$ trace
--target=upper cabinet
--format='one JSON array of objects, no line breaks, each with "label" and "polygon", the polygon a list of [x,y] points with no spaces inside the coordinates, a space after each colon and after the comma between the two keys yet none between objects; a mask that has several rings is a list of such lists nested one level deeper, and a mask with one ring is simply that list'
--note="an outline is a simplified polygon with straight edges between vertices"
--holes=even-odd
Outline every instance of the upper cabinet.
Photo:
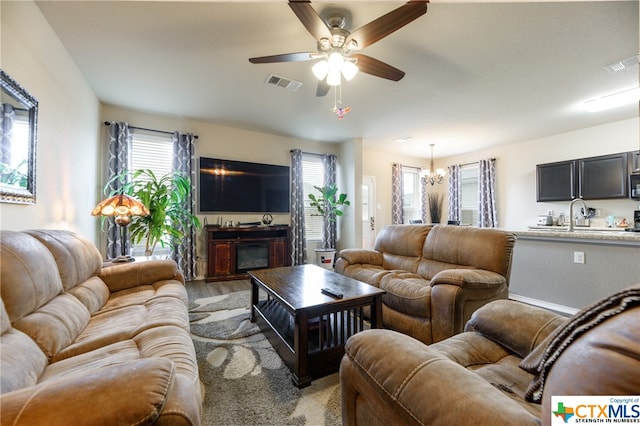
[{"label": "upper cabinet", "polygon": [[620,153],[611,155],[588,158],[578,160],[578,171],[579,197],[586,199],[597,199],[628,198],[628,187],[629,165],[627,153]]},{"label": "upper cabinet", "polygon": [[576,182],[576,162],[574,160],[536,165],[537,187],[537,201],[542,202],[572,200],[575,196],[577,187]]},{"label": "upper cabinet", "polygon": [[579,197],[587,200],[600,199],[625,198],[629,197],[628,182],[630,169],[629,160],[629,152],[551,163],[537,165],[537,201],[568,201],[574,198]]}]

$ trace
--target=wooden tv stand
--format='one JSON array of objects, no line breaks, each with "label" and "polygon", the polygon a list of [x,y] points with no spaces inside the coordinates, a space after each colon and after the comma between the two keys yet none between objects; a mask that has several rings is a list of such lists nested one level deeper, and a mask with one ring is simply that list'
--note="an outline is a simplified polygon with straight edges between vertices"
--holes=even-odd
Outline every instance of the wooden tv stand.
[{"label": "wooden tv stand", "polygon": [[208,257],[206,282],[228,280],[245,279],[249,278],[248,269],[253,269],[253,265],[238,265],[238,250],[248,246],[250,250],[264,250],[264,256],[254,268],[273,268],[291,265],[290,250],[290,227],[286,225],[238,227],[221,227],[206,225]]}]

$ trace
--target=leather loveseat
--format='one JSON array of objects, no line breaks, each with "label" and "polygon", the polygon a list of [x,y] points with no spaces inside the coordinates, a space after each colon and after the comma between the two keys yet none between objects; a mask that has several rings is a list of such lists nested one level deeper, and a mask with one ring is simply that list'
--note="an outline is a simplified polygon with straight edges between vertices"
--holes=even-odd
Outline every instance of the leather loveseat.
[{"label": "leather loveseat", "polygon": [[[354,335],[347,342],[340,369],[343,425],[488,425],[551,425],[555,413],[571,412],[560,409],[558,400],[552,405],[552,396],[591,395],[605,396],[599,404],[612,403],[608,396],[634,395],[635,407],[631,404],[624,408],[627,423],[637,421],[638,408],[637,397],[640,393],[640,283],[591,305],[569,318],[535,307],[511,300],[494,301],[477,310],[466,326],[466,331],[434,344],[426,345],[405,335],[389,330],[368,330]],[[566,404],[579,417],[589,415],[589,409]],[[568,422],[574,424],[576,420],[589,421],[577,417]],[[603,422],[607,420],[600,417],[592,422]],[[622,414],[622,409],[618,406],[615,412]],[[558,418],[558,424],[568,423]]]},{"label": "leather loveseat", "polygon": [[0,231],[0,380],[0,425],[132,425],[136,424],[199,425],[201,413],[201,390],[194,347],[189,332],[187,295],[183,278],[174,261],[153,261],[114,265],[104,268],[100,253],[92,243],[72,232],[60,230],[36,230],[23,232]]},{"label": "leather loveseat", "polygon": [[341,274],[375,286],[386,291],[383,297],[383,327],[407,334],[427,344],[439,341],[460,332],[475,310],[491,301],[508,298],[512,255],[516,237],[511,233],[499,230],[445,225],[391,225],[383,227],[376,239],[374,250],[360,249],[345,249],[340,252],[334,270]]}]

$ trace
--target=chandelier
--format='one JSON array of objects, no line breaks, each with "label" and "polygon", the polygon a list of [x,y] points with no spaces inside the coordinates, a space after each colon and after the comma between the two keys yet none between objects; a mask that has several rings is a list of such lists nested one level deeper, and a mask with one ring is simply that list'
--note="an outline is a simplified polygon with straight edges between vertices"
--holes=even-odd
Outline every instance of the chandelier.
[{"label": "chandelier", "polygon": [[444,181],[445,173],[444,169],[434,169],[433,150],[434,144],[430,144],[431,152],[430,169],[421,169],[420,172],[421,182],[423,186],[429,184],[433,186],[435,183],[442,184]]}]

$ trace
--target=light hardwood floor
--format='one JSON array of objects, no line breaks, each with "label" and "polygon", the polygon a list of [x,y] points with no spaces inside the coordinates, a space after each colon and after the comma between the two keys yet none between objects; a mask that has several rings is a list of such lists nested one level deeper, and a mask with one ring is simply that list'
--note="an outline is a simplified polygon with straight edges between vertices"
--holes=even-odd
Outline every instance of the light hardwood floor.
[{"label": "light hardwood floor", "polygon": [[250,290],[250,280],[245,280],[222,281],[216,282],[206,282],[203,280],[190,281],[186,283],[186,287],[190,301],[199,298],[217,296],[233,292],[244,290]]}]

